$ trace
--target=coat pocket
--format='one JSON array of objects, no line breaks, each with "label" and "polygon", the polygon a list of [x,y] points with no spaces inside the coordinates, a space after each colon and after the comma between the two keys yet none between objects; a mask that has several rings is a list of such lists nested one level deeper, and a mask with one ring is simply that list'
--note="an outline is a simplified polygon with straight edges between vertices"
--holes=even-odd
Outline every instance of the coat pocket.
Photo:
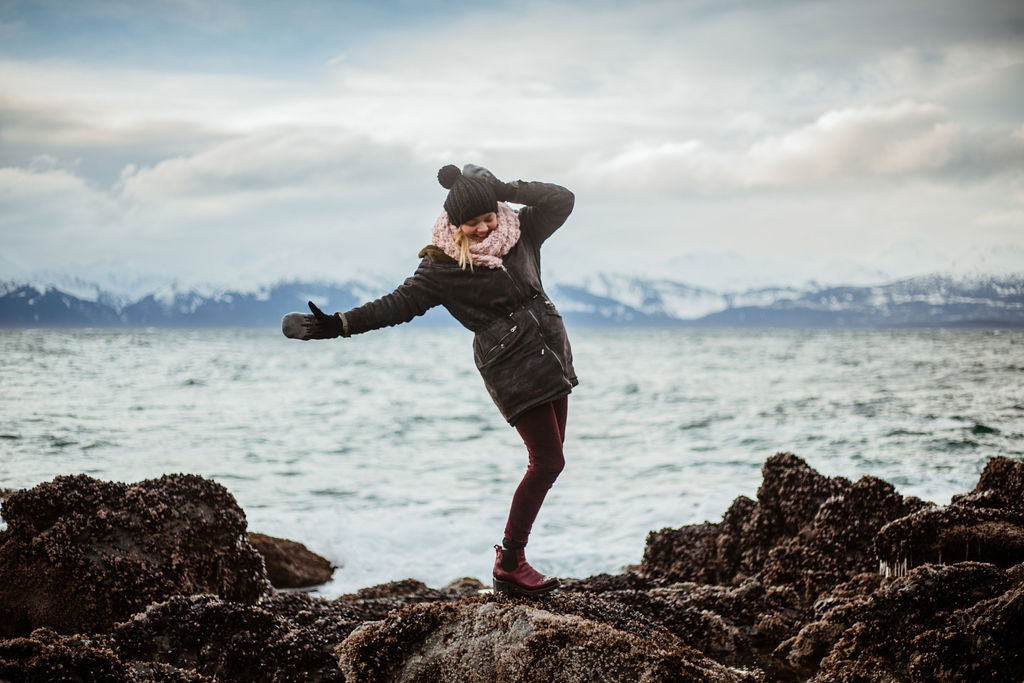
[{"label": "coat pocket", "polygon": [[496,322],[477,334],[474,340],[474,358],[478,368],[482,368],[499,360],[510,352],[523,336],[524,330],[523,322],[513,317],[509,317]]},{"label": "coat pocket", "polygon": [[481,361],[483,365],[488,365],[498,360],[512,350],[512,346],[520,337],[520,331],[523,327],[518,324],[513,324],[481,355]]}]

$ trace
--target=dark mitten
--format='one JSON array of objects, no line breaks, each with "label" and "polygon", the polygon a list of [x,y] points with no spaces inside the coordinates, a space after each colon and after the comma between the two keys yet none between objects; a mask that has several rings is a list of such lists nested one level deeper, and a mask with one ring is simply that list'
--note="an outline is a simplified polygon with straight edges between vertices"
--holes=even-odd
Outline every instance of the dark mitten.
[{"label": "dark mitten", "polygon": [[498,201],[514,201],[518,189],[516,183],[506,183],[499,180],[486,168],[472,164],[466,164],[462,171],[462,175],[477,180],[487,182],[492,186],[495,196]]},{"label": "dark mitten", "polygon": [[289,313],[282,318],[282,332],[288,337],[302,340],[335,338],[341,336],[343,332],[343,324],[339,314],[327,315],[316,306],[313,302],[309,301],[308,305],[313,314]]}]

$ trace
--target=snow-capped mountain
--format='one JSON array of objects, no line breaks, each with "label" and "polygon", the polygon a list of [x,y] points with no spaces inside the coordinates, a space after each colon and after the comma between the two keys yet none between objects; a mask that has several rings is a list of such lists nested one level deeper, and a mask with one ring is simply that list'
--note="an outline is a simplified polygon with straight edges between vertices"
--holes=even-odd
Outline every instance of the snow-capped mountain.
[{"label": "snow-capped mountain", "polygon": [[[572,282],[559,282],[547,288],[569,324],[604,326],[744,326],[803,327],[1024,326],[1024,275],[958,277],[931,275],[874,286],[824,286],[811,283],[803,287],[769,287],[736,291],[716,291],[662,278],[601,274]],[[286,282],[244,291],[163,284],[134,299],[123,292],[112,292],[79,280],[66,287],[36,282],[0,282],[0,327],[150,326],[191,327],[276,325],[285,312],[304,309],[308,299],[328,310],[345,310],[386,293],[390,287],[378,280],[337,283]],[[442,311],[432,311],[427,317],[431,324],[455,324]]]},{"label": "snow-capped mountain", "polygon": [[695,319],[722,309],[728,305],[726,294],[665,279],[644,279],[640,277],[610,274],[597,274],[573,283],[564,283],[556,286],[557,291],[566,293],[568,301],[562,302],[566,297],[556,296],[561,312],[588,310],[579,297],[584,293],[616,302],[646,315],[681,320]]}]

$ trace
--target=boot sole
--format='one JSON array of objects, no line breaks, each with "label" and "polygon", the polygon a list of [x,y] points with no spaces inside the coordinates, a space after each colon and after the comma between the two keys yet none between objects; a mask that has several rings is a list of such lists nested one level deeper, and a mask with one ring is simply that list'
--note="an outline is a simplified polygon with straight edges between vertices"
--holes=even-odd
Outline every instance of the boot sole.
[{"label": "boot sole", "polygon": [[541,595],[548,593],[559,587],[560,583],[556,581],[550,585],[535,589],[530,589],[524,588],[515,583],[493,578],[493,586],[494,592],[509,595],[534,596]]}]

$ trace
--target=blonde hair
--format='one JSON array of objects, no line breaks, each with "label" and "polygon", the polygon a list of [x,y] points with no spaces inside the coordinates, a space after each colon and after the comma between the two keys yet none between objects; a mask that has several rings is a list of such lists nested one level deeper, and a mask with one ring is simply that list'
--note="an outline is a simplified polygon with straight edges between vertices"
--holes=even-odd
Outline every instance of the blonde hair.
[{"label": "blonde hair", "polygon": [[461,269],[465,270],[467,265],[472,272],[473,268],[472,258],[470,250],[471,245],[471,241],[467,235],[459,228],[452,237],[458,252],[457,262]]}]

